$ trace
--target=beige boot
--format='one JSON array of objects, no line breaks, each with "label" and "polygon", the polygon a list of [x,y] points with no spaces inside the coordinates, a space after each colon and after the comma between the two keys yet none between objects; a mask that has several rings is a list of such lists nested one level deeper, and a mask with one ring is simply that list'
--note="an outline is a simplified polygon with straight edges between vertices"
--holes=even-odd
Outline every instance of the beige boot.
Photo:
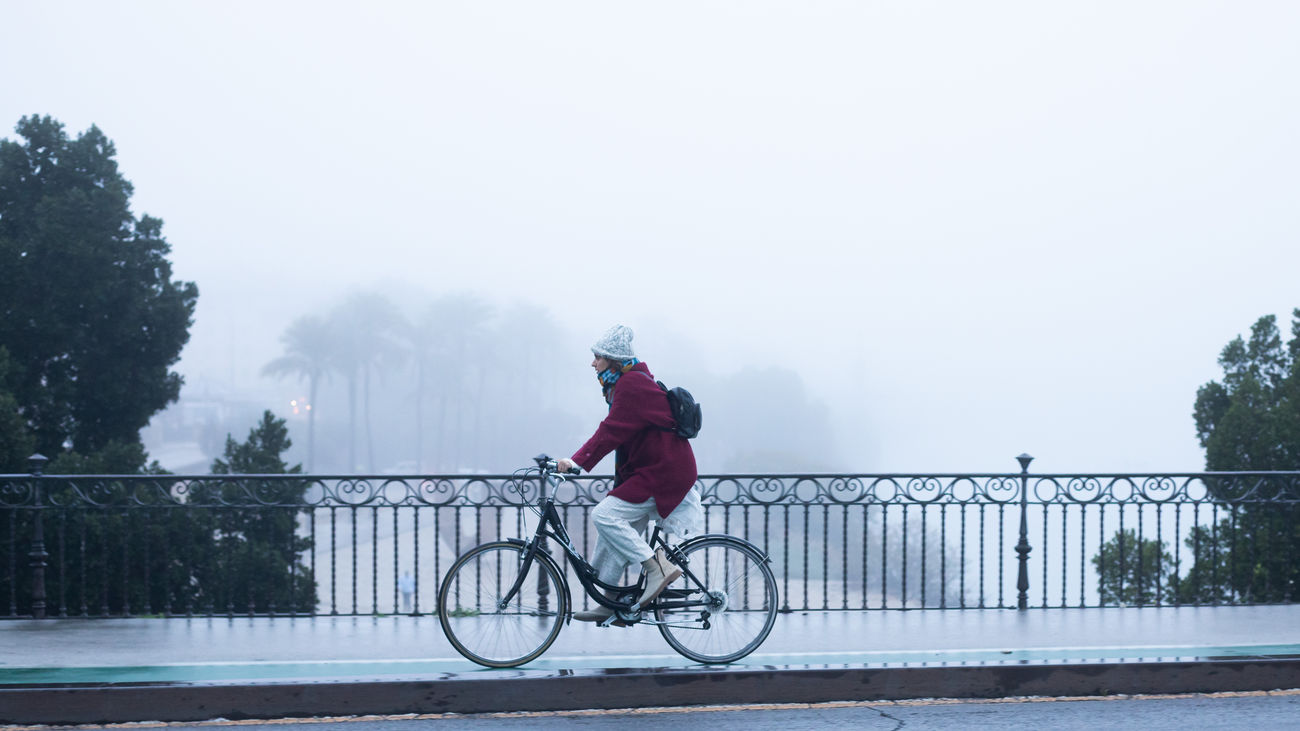
[{"label": "beige boot", "polygon": [[579,611],[573,614],[573,619],[577,621],[598,623],[606,620],[613,616],[614,612],[612,609],[598,605],[590,610]]},{"label": "beige boot", "polygon": [[646,586],[635,608],[639,609],[648,604],[662,592],[670,583],[680,577],[682,572],[678,567],[668,562],[662,549],[656,551],[655,556],[642,563],[646,578]]},{"label": "beige boot", "polygon": [[[581,611],[573,613],[573,619],[577,621],[598,623],[606,620],[614,615],[614,610],[598,604],[590,610]],[[610,592],[606,592],[606,598],[613,599]]]}]

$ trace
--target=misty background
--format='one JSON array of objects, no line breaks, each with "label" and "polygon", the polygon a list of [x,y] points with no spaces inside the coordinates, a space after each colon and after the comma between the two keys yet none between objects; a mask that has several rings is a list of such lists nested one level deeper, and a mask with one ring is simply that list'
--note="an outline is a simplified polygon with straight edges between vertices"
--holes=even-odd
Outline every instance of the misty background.
[{"label": "misty background", "polygon": [[1039,471],[1195,471],[1204,467],[1191,416],[1197,386],[1219,377],[1218,351],[1262,315],[1300,307],[1299,195],[1300,7],[1287,3],[1159,2],[1058,7],[1029,4],[688,3],[643,7],[561,3],[189,4],[56,2],[6,7],[0,58],[0,120],[11,128],[23,114],[52,114],[74,135],[95,123],[115,142],[136,212],[162,217],[177,278],[197,282],[201,298],[179,370],[187,379],[180,402],[158,416],[144,436],[151,455],[173,470],[204,472],[230,432],[241,440],[265,407],[290,420],[294,461],[305,461],[307,379],[263,373],[286,350],[281,336],[300,317],[331,317],[376,297],[441,348],[434,379],[422,389],[410,346],[370,365],[367,416],[350,416],[347,376],[334,372],[316,394],[315,471],[510,471],[538,452],[572,453],[604,413],[587,347],[614,322],[634,327],[636,350],[661,380],[690,388],[704,407],[705,426],[695,446],[702,470],[1016,471],[1015,454],[1030,452]]}]

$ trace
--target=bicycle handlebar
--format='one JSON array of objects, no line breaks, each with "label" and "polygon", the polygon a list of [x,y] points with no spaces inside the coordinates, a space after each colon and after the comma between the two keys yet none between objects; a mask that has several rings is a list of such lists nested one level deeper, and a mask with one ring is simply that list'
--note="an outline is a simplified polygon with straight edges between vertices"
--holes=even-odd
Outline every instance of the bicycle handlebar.
[{"label": "bicycle handlebar", "polygon": [[542,471],[555,474],[564,474],[577,475],[581,473],[581,469],[577,467],[561,472],[558,468],[558,461],[551,459],[547,454],[541,454],[534,458],[534,460]]}]

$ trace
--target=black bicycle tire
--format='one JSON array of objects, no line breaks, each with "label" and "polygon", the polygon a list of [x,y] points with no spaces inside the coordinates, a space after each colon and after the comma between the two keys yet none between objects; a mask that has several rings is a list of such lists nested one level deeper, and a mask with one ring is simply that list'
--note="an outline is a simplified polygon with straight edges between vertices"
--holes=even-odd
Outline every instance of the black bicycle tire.
[{"label": "black bicycle tire", "polygon": [[[667,643],[678,653],[696,662],[707,664],[726,664],[734,662],[752,653],[766,640],[774,626],[779,609],[779,591],[775,577],[765,557],[748,543],[725,536],[711,536],[695,542],[688,542],[682,549],[689,560],[690,555],[709,546],[722,545],[729,549],[742,552],[754,562],[763,577],[766,591],[770,599],[766,620],[761,631],[740,650],[721,656],[703,654],[689,649],[674,636],[672,627],[662,624],[657,627]],[[656,621],[664,621],[663,610],[655,610]]]},{"label": "black bicycle tire", "polygon": [[507,541],[496,541],[479,545],[461,555],[448,570],[439,589],[437,607],[440,624],[447,639],[458,653],[470,660],[486,667],[502,668],[515,667],[531,661],[543,654],[557,639],[569,612],[570,598],[567,594],[562,577],[552,563],[539,557],[535,558],[529,572],[539,567],[549,576],[557,604],[554,625],[540,646],[523,656],[506,660],[497,660],[481,656],[468,648],[449,625],[450,613],[447,607],[447,599],[457,572],[475,557],[490,550],[504,549],[522,553],[525,546]]}]

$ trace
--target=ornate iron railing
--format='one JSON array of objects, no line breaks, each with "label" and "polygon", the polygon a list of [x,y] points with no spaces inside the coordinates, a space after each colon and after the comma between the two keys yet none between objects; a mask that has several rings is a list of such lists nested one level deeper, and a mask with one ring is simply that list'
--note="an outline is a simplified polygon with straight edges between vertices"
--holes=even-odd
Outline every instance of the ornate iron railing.
[{"label": "ornate iron railing", "polygon": [[[712,475],[699,478],[708,531],[745,537],[770,554],[786,611],[1087,607],[1116,605],[1227,604],[1300,601],[1294,565],[1300,562],[1294,524],[1300,520],[1300,472],[1030,475],[1025,457],[1020,474]],[[0,474],[0,617],[275,614],[417,614],[431,612],[439,579],[456,555],[482,541],[530,534],[538,483],[511,476],[100,475],[60,476]],[[584,552],[595,542],[588,513],[612,485],[606,477],[578,477],[563,484],[557,496],[570,532]]]}]

